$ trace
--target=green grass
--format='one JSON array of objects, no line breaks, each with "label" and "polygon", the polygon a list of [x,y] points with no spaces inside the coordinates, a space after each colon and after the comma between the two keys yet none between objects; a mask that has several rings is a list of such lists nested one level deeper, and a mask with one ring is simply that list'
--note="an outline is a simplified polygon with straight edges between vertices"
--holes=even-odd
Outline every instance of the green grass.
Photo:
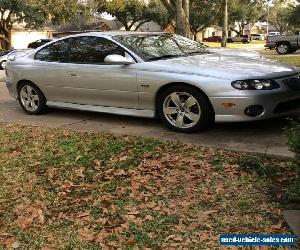
[{"label": "green grass", "polygon": [[265,57],[267,58],[275,61],[277,61],[288,64],[298,67],[300,67],[300,56],[272,56],[274,57],[270,56]]},{"label": "green grass", "polygon": [[[266,41],[252,41],[252,42],[247,44],[239,43],[227,43],[227,47],[230,48],[238,48],[242,49],[253,48],[261,47],[263,49],[265,42]],[[213,42],[204,42],[204,44],[210,47],[221,47],[221,43]]]},{"label": "green grass", "polygon": [[[282,207],[271,189],[280,184],[286,172],[291,179],[292,173],[287,162],[255,158],[232,152],[160,141],[156,139],[124,136],[116,137],[112,135],[87,133],[58,129],[47,129],[0,124],[0,248],[10,248],[13,243],[19,245],[21,249],[40,249],[46,246],[58,249],[99,249],[104,248],[119,249],[166,249],[170,247],[177,249],[213,249],[219,247],[219,234],[224,233],[240,234],[263,233],[290,233],[283,223],[283,219],[280,211]],[[271,166],[277,173],[270,175],[265,166]]]}]

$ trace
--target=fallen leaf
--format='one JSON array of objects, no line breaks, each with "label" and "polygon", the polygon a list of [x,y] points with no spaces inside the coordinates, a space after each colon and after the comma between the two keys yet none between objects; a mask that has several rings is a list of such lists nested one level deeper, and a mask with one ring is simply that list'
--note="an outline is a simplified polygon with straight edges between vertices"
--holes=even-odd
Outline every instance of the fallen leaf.
[{"label": "fallen leaf", "polygon": [[136,239],[128,239],[126,242],[127,245],[134,245],[136,241],[134,240]]},{"label": "fallen leaf", "polygon": [[82,157],[83,156],[79,155],[75,158],[75,163],[79,161]]}]

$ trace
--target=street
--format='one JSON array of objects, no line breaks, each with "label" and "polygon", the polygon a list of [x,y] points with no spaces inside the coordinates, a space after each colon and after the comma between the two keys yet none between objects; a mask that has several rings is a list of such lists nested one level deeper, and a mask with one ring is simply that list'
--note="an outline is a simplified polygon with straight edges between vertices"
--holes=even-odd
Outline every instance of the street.
[{"label": "street", "polygon": [[[293,155],[288,149],[286,143],[287,141],[284,129],[289,123],[289,119],[283,118],[264,121],[247,123],[235,123],[217,124],[209,130],[193,134],[185,134],[175,133],[167,129],[158,121],[149,119],[121,116],[107,114],[75,111],[51,109],[50,112],[41,116],[30,116],[24,113],[17,102],[10,97],[4,83],[0,83],[0,120],[1,122],[60,128],[67,128],[84,131],[102,132],[111,133],[117,135],[133,135],[151,137],[151,136],[163,139],[179,141],[180,142],[231,150],[272,155],[279,157],[292,157]],[[0,77],[5,77],[2,70]]]}]

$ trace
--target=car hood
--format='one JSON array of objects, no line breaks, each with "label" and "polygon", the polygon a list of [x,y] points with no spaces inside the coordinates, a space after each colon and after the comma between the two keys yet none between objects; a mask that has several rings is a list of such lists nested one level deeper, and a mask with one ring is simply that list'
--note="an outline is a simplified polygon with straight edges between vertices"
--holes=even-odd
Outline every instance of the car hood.
[{"label": "car hood", "polygon": [[152,64],[152,69],[156,69],[162,71],[191,75],[199,75],[223,79],[237,80],[254,79],[273,79],[292,75],[297,73],[295,68],[286,64],[276,62],[266,59],[249,58],[240,56],[231,56],[214,53],[210,54],[196,55],[184,57],[179,57],[170,59],[148,62]]}]

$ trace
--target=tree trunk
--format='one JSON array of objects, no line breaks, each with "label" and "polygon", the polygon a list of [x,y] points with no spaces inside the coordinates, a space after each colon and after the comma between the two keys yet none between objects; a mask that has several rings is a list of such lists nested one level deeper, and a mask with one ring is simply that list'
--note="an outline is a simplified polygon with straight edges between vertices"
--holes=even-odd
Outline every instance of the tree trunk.
[{"label": "tree trunk", "polygon": [[189,22],[190,18],[190,1],[188,0],[183,0],[183,9],[184,13],[185,27],[185,34],[186,32],[185,36],[187,37],[190,37],[190,20]]},{"label": "tree trunk", "polygon": [[12,49],[11,44],[11,31],[7,32],[0,32],[2,33],[1,36],[2,34],[1,40],[2,40],[1,44],[3,49],[6,50],[10,50]]},{"label": "tree trunk", "polygon": [[167,9],[171,15],[174,15],[176,23],[176,27],[175,30],[177,34],[188,37],[190,36],[190,31],[189,14],[190,16],[189,7],[189,0],[176,0],[172,1],[168,0],[161,0],[161,1]]},{"label": "tree trunk", "polygon": [[222,41],[221,46],[223,47],[227,47],[228,28],[228,0],[224,0],[224,11],[222,32]]},{"label": "tree trunk", "polygon": [[186,34],[185,21],[185,17],[184,10],[182,4],[183,4],[183,0],[176,0],[175,6],[176,20],[176,33],[180,35],[185,36]]}]

